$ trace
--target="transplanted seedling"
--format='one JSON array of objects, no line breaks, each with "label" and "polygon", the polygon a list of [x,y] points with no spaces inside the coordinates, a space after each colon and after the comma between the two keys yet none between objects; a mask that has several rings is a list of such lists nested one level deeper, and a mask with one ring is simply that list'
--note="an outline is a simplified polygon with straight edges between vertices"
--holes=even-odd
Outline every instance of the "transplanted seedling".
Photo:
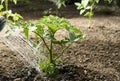
[{"label": "transplanted seedling", "polygon": [[[34,31],[36,41],[38,41],[42,43],[42,45],[43,43],[46,49],[46,53],[45,51],[46,55],[47,53],[46,58],[42,58],[42,60],[40,62],[40,67],[44,72],[49,74],[53,74],[57,72],[57,68],[59,68],[55,65],[58,64],[59,59],[63,54],[66,50],[67,49],[69,48],[72,43],[79,40],[80,39],[84,38],[84,36],[82,32],[74,26],[69,23],[65,18],[61,18],[57,16],[49,15],[51,16],[45,16],[39,20],[38,19],[35,23],[29,22],[24,22],[20,25],[23,25],[24,29],[24,32],[27,38],[29,38],[29,32],[32,28],[33,33]],[[63,29],[67,31],[68,35],[69,36],[66,36],[60,40],[59,39],[55,37],[56,32],[62,29]],[[55,49],[55,45],[61,46],[60,47],[61,49],[59,54],[57,51],[58,50],[53,50]]]}]

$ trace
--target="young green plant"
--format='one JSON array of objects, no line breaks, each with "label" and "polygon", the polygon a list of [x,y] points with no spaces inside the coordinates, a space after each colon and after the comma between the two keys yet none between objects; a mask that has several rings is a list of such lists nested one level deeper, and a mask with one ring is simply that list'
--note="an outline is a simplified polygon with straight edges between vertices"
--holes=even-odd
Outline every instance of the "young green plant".
[{"label": "young green plant", "polygon": [[[60,18],[57,16],[49,15],[51,16],[45,16],[39,20],[35,22],[33,26],[33,24],[30,26],[34,27],[32,26],[36,27],[34,29],[36,30],[32,31],[35,33],[35,37],[37,38],[37,42],[40,38],[41,40],[44,45],[46,49],[47,56],[46,58],[48,59],[42,58],[44,59],[40,62],[40,66],[44,71],[45,72],[50,74],[54,74],[57,70],[56,71],[57,67],[56,64],[59,64],[56,62],[58,62],[60,58],[66,50],[67,49],[69,48],[71,44],[80,39],[84,38],[84,36],[81,31],[72,25],[64,18]],[[60,40],[58,40],[55,36],[56,32],[61,29],[65,29],[68,32],[69,36],[64,38]],[[59,45],[61,49],[60,53],[57,52],[57,50],[54,50],[55,46],[55,45]],[[24,31],[26,36],[28,37],[28,30],[32,29],[30,28],[26,28],[25,26],[25,31]]]},{"label": "young green plant", "polygon": [[74,4],[76,5],[78,10],[80,10],[80,15],[84,14],[85,17],[86,15],[89,19],[89,27],[91,27],[91,19],[93,16],[93,7],[96,5],[94,4],[99,2],[99,0],[82,0],[81,3],[77,2]]}]

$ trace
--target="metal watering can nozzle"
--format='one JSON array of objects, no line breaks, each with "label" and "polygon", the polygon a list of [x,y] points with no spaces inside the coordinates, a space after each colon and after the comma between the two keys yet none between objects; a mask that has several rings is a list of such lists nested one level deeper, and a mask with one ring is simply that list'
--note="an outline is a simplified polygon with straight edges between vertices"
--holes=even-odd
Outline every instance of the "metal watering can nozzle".
[{"label": "metal watering can nozzle", "polygon": [[4,28],[6,21],[6,20],[4,16],[0,16],[0,31]]}]

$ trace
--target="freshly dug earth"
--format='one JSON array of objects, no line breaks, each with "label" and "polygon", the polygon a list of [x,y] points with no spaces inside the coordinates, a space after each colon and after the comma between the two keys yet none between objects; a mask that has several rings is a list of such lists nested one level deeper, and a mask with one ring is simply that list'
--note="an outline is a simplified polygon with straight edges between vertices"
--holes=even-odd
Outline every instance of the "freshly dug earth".
[{"label": "freshly dug earth", "polygon": [[[94,23],[93,24],[90,28],[87,23],[88,21],[88,19],[81,17],[77,18],[73,18],[69,19],[70,22],[80,29],[85,35],[86,33],[86,39],[81,40],[75,43],[67,50],[65,54],[61,57],[64,63],[64,66],[61,66],[60,73],[60,74],[56,79],[48,76],[47,80],[49,79],[53,79],[50,81],[54,81],[54,80],[58,81],[62,80],[66,81],[119,81],[120,79],[120,27],[119,29],[120,23],[120,17],[115,16],[111,16],[105,17],[106,16],[102,16],[98,17],[94,17],[92,21]],[[1,40],[0,45],[0,80],[3,81],[34,81],[32,80],[36,79],[36,81],[41,81],[40,75],[34,68],[26,67],[26,66],[23,59],[21,61],[20,57],[21,58],[18,53],[11,51]],[[45,76],[41,78],[44,80],[46,80]]]},{"label": "freshly dug earth", "polygon": [[[65,53],[61,58],[63,61],[63,65],[61,66],[60,73],[61,74],[56,77],[52,76],[43,76],[33,68],[27,65],[26,61],[20,56],[17,52],[11,51],[11,49],[4,44],[3,41],[0,41],[0,81],[120,81],[120,16],[110,15],[100,15],[93,17],[92,24],[91,28],[90,26],[89,28],[88,19],[84,17],[78,16],[78,12],[77,14],[72,12],[69,14],[68,15],[68,11],[66,11],[67,13],[66,17],[69,17],[69,21],[78,28],[85,34],[86,34],[86,38],[74,43]],[[28,13],[30,14],[24,18],[29,19],[27,18],[32,19],[29,15],[33,15],[35,14]],[[59,33],[62,34],[62,33],[63,32]]]}]

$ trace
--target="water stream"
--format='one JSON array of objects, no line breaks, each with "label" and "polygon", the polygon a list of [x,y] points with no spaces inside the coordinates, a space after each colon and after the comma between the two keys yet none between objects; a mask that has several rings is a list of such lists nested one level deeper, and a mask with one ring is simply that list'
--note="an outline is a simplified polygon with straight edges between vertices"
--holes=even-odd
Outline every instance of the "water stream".
[{"label": "water stream", "polygon": [[7,36],[0,37],[1,40],[12,50],[18,52],[18,55],[19,53],[21,57],[22,55],[22,57],[31,67],[36,68],[37,71],[40,71],[39,66],[39,62],[40,58],[39,57],[38,50],[33,47],[31,42],[25,38],[23,34],[19,33],[13,33]]}]

